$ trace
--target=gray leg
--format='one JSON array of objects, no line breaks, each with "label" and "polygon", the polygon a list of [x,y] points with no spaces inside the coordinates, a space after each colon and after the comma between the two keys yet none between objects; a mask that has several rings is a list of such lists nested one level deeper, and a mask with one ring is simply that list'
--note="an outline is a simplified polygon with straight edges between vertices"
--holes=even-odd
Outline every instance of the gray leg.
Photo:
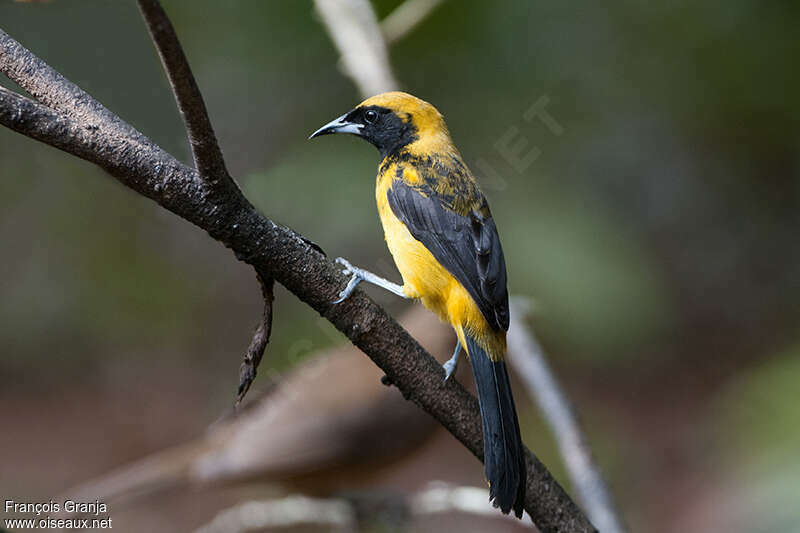
[{"label": "gray leg", "polygon": [[366,281],[385,289],[404,298],[408,297],[404,293],[402,286],[391,282],[372,273],[354,266],[345,259],[339,256],[335,261],[345,266],[343,274],[353,274],[344,290],[339,293],[339,298],[332,303],[337,304],[349,297],[356,287],[362,281]]},{"label": "gray leg", "polygon": [[453,354],[451,358],[442,365],[446,375],[445,376],[444,381],[447,381],[456,370],[461,349],[460,341],[457,340],[457,343]]}]

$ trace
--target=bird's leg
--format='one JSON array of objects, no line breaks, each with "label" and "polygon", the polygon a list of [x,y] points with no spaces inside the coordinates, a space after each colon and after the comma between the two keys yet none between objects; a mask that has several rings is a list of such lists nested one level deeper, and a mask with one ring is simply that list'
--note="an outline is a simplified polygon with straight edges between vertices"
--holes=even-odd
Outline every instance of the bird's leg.
[{"label": "bird's leg", "polygon": [[456,346],[453,354],[451,358],[445,362],[442,366],[445,372],[445,376],[444,381],[447,381],[455,371],[457,367],[458,362],[461,349],[461,343],[457,340]]},{"label": "bird's leg", "polygon": [[339,293],[339,298],[332,303],[338,304],[350,296],[358,284],[363,280],[383,288],[401,297],[406,298],[403,287],[378,276],[368,271],[354,266],[345,259],[339,256],[335,261],[345,266],[343,274],[353,274],[344,290]]}]

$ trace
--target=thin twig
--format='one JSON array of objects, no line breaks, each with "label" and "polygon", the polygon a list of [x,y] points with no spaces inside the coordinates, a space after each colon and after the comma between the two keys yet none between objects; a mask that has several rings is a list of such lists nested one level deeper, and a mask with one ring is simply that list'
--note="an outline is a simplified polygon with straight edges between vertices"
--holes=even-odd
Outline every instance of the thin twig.
[{"label": "thin twig", "polygon": [[540,345],[525,322],[529,313],[530,303],[523,297],[512,298],[511,311],[511,324],[508,335],[509,363],[525,384],[529,394],[535,399],[554,435],[572,483],[590,519],[602,533],[623,533],[627,530],[600,469],[593,457],[589,443],[569,400],[549,366]]},{"label": "thin twig", "polygon": [[436,9],[444,0],[407,0],[396,8],[380,22],[380,28],[382,32],[386,43],[390,45],[400,40],[410,33]]},{"label": "thin twig", "polygon": [[[234,252],[237,258],[255,267],[258,272],[274,279],[321,314],[373,360],[392,380],[405,397],[419,404],[481,460],[483,456],[480,417],[477,400],[454,379],[442,384],[440,365],[381,308],[358,289],[347,301],[335,305],[331,303],[348,280],[339,267],[299,234],[270,220],[256,210],[233,184],[226,181],[212,183],[202,178],[197,171],[181,163],[113,114],[109,120],[98,120],[98,124],[73,116],[68,116],[3,90],[0,94],[0,124],[99,165],[122,183],[204,230]],[[596,530],[541,462],[526,448],[527,480],[525,509],[542,532],[590,532]],[[15,49],[24,51],[10,56],[0,54],[0,71],[17,73],[21,86],[47,84],[44,80],[52,69],[0,31],[0,50]],[[67,94],[73,86],[59,75],[48,79],[61,87],[44,89],[55,94]],[[105,108],[84,93],[75,96],[74,108],[85,98],[89,109]]]},{"label": "thin twig", "polygon": [[[167,487],[179,491],[248,484],[255,479],[268,484],[302,477],[304,486],[314,486],[313,478],[329,476],[332,468],[342,476],[384,468],[403,460],[439,427],[435,420],[420,412],[416,406],[380,385],[375,379],[379,372],[353,345],[312,352],[285,373],[267,375],[269,386],[262,386],[256,398],[241,411],[224,415],[201,434],[189,440],[145,456],[65,491],[59,498],[80,501],[102,500],[117,510],[132,498],[148,496]],[[399,318],[400,323],[438,359],[449,357],[455,335],[449,327],[437,321],[431,322],[431,314],[420,306],[413,306]],[[362,440],[352,435],[372,435],[373,448],[366,450]],[[355,385],[345,388],[336,386],[343,379]]]},{"label": "thin twig", "polygon": [[240,370],[240,379],[235,406],[238,407],[249,389],[256,376],[258,367],[270,338],[272,329],[272,318],[274,294],[273,295],[274,279],[263,279],[261,275],[257,275],[262,292],[264,307],[261,319],[245,355]]},{"label": "thin twig", "polygon": [[315,0],[315,6],[330,35],[341,55],[341,63],[347,75],[355,80],[356,84],[364,98],[380,93],[396,89],[398,84],[389,65],[389,58],[386,46],[373,9],[368,0]]},{"label": "thin twig", "polygon": [[168,77],[188,134],[195,165],[201,176],[211,179],[229,179],[223,156],[208,115],[207,109],[184,52],[170,21],[158,0],[138,0],[138,4],[163,64]]}]

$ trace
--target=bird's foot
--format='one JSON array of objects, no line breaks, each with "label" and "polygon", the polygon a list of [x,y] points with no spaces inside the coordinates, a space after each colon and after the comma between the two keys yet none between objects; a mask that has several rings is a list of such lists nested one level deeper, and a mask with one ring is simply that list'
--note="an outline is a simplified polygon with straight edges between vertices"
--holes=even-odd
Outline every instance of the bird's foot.
[{"label": "bird's foot", "polygon": [[461,346],[457,340],[457,345],[451,358],[446,361],[442,366],[445,372],[445,376],[444,381],[446,382],[456,370],[459,358]]},{"label": "bird's foot", "polygon": [[354,266],[348,261],[341,257],[337,257],[336,262],[344,266],[343,274],[353,274],[344,290],[339,293],[339,298],[331,302],[334,304],[340,303],[349,297],[355,289],[359,283],[365,279],[364,271]]},{"label": "bird's foot", "polygon": [[445,372],[445,376],[444,381],[446,382],[452,375],[455,371],[457,367],[457,362],[452,359],[446,361],[442,366]]}]

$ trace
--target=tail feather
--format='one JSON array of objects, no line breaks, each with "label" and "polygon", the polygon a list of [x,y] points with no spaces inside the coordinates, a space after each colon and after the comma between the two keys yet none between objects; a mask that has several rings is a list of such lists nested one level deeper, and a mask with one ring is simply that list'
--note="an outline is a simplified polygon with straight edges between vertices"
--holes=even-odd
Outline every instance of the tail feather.
[{"label": "tail feather", "polygon": [[504,513],[508,513],[513,509],[516,516],[521,518],[524,502],[526,477],[526,466],[517,415],[505,363],[501,360],[494,362],[471,336],[466,334],[467,348],[476,384],[483,425],[485,474],[490,486],[490,501]]}]

